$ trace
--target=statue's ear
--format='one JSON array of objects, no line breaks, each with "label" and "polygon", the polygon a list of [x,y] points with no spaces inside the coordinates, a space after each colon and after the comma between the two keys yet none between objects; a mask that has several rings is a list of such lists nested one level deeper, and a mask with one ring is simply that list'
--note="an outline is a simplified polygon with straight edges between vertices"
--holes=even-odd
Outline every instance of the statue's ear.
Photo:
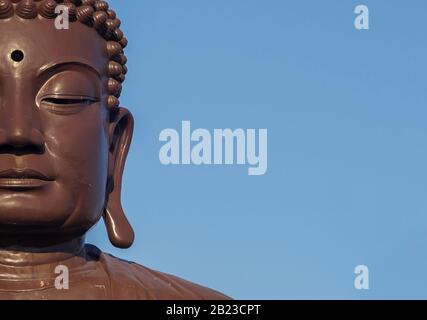
[{"label": "statue's ear", "polygon": [[104,211],[104,220],[108,233],[109,238],[112,244],[119,248],[128,248],[133,244],[134,238],[134,233],[132,228],[123,211],[121,203],[121,194],[122,178],[126,159],[132,139],[134,124],[134,120],[132,115],[126,108],[118,108],[112,112],[109,127],[110,142],[109,157],[108,182],[107,186],[106,203]]}]

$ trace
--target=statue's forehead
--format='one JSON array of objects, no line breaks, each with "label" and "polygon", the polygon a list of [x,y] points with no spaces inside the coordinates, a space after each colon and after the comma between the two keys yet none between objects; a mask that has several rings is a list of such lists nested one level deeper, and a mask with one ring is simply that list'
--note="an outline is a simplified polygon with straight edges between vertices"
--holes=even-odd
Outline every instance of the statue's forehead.
[{"label": "statue's forehead", "polygon": [[[102,74],[106,74],[108,59],[106,41],[101,37],[97,33],[94,29],[84,25],[79,22],[71,23],[69,29],[59,30],[55,28],[54,20],[42,19],[24,20],[18,17],[13,17],[6,21],[0,21],[0,74],[11,74],[15,75],[33,73],[44,66],[59,62],[66,60],[81,62],[85,62],[97,70]],[[14,62],[11,58],[11,53],[16,50],[21,50],[24,54],[24,59],[18,63]]]}]

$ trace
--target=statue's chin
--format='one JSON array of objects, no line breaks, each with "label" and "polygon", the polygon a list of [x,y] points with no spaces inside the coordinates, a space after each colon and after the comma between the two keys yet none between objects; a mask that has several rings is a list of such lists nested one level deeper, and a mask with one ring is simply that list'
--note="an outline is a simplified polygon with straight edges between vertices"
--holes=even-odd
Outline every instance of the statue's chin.
[{"label": "statue's chin", "polygon": [[50,234],[53,236],[57,236],[73,234],[77,236],[83,234],[88,230],[100,219],[102,212],[102,204],[99,200],[99,195],[93,195],[87,192],[85,196],[71,192],[55,183],[39,188],[24,190],[11,190],[0,188],[0,235],[11,234]]}]

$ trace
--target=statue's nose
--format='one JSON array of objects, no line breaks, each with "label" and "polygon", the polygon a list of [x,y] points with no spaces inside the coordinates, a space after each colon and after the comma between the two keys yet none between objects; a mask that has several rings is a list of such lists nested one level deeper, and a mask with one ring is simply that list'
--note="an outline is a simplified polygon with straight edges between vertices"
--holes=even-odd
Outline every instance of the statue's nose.
[{"label": "statue's nose", "polygon": [[44,144],[43,138],[39,130],[34,128],[15,128],[13,129],[0,129],[0,145],[6,145],[20,149],[31,147],[35,147],[40,150]]},{"label": "statue's nose", "polygon": [[31,107],[23,108],[21,106],[15,105],[12,109],[3,113],[3,116],[0,115],[1,120],[0,123],[0,153],[24,154],[29,153],[43,153],[44,149],[44,138],[40,129],[39,116],[35,113],[36,111],[31,110]]},{"label": "statue's nose", "polygon": [[40,154],[44,152],[44,140],[40,130],[34,128],[30,128],[22,126],[16,126],[13,128],[0,128],[0,154],[8,153],[17,155],[30,154]]}]

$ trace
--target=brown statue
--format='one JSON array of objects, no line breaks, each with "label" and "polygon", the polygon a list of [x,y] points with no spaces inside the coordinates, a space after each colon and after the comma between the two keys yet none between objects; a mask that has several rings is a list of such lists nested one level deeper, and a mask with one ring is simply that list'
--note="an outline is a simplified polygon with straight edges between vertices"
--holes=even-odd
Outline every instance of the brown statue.
[{"label": "brown statue", "polygon": [[[119,27],[121,23],[105,1],[91,0],[0,0],[0,299],[227,299],[222,294],[170,275],[155,271],[140,265],[115,258],[84,242],[85,233],[103,217],[111,242],[117,247],[126,248],[132,245],[134,237],[133,231],[122,209],[120,200],[122,176],[133,130],[133,117],[128,110],[119,106],[119,97],[127,69],[124,51],[127,41]],[[68,30],[57,29],[54,23],[56,16],[55,9],[58,4],[67,5],[70,22]],[[69,272],[68,289],[59,290],[55,284],[57,266],[65,266]]]}]

